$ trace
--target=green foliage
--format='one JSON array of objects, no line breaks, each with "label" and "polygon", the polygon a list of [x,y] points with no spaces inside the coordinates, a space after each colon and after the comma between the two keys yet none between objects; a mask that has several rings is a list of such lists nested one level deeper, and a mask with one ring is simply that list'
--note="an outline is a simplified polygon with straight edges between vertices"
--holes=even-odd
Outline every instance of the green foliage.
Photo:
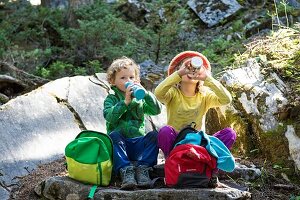
[{"label": "green foliage", "polygon": [[[230,43],[221,37],[214,40],[209,44],[199,43],[195,33],[195,20],[193,20],[192,13],[188,7],[183,7],[180,0],[160,0],[149,3],[144,2],[147,7],[150,11],[147,26],[143,27],[138,27],[134,24],[124,20],[114,6],[109,5],[102,1],[98,1],[91,5],[82,7],[76,10],[68,10],[50,9],[43,7],[22,6],[14,12],[6,16],[0,22],[0,26],[3,27],[0,31],[0,57],[5,60],[10,60],[18,66],[29,72],[48,78],[55,78],[61,76],[68,76],[89,74],[105,70],[109,63],[113,60],[124,55],[131,57],[138,62],[144,61],[146,59],[151,59],[157,62],[162,61],[159,59],[169,59],[177,53],[188,49],[203,51],[209,58],[211,62],[223,67],[231,63],[234,55],[229,53],[235,49],[234,45]],[[241,23],[237,23],[233,26],[235,30],[240,29]],[[65,19],[70,16],[74,23],[69,23]]]},{"label": "green foliage", "polygon": [[[1,16],[0,27],[0,59],[10,60],[28,71],[37,69],[36,74],[41,74],[45,77],[55,76],[56,72],[46,73],[52,70],[50,64],[59,61],[75,66],[76,70],[65,70],[65,75],[88,74],[104,70],[113,59],[124,55],[134,58],[138,63],[148,58],[158,62],[162,59],[169,59],[179,52],[187,49],[199,51],[206,55],[217,68],[212,69],[219,71],[232,64],[236,57],[237,52],[243,51],[243,45],[238,41],[227,41],[223,35],[213,40],[209,43],[200,42],[196,36],[189,38],[196,30],[195,21],[198,19],[193,20],[193,14],[189,8],[184,6],[180,0],[160,0],[156,1],[143,1],[149,11],[147,27],[138,27],[134,24],[124,20],[114,6],[109,5],[102,1],[97,1],[93,4],[76,10],[68,10],[50,9],[39,6],[33,7],[20,1],[14,2],[4,1],[6,7],[18,10]],[[226,31],[226,35],[241,31],[243,27],[242,19],[233,22],[231,32]],[[278,7],[278,12],[291,12],[290,8],[282,2]],[[289,66],[284,71],[286,77],[292,77],[293,71]],[[68,23],[65,18],[72,15],[73,23]],[[95,61],[102,63],[94,65]],[[242,5],[245,1],[239,1]],[[90,62],[94,64],[86,64]]]},{"label": "green foliage", "polygon": [[243,20],[241,19],[234,21],[232,25],[232,30],[233,34],[235,32],[241,31],[244,26]]},{"label": "green foliage", "polygon": [[105,72],[101,70],[103,70],[103,68],[100,62],[98,61],[100,60],[90,60],[92,61],[87,61],[89,62],[85,63],[86,66],[90,66],[88,67],[90,68],[94,71],[91,73],[101,72]]},{"label": "green foliage", "polygon": [[277,7],[278,9],[278,15],[280,16],[284,16],[288,13],[293,13],[295,10],[295,8],[289,5],[287,1],[288,0],[281,0]]},{"label": "green foliage", "polygon": [[96,73],[101,72],[103,72],[103,70],[99,60],[92,60],[87,62],[81,67],[77,67],[72,65],[72,64],[60,61],[56,61],[48,66],[47,67],[43,67],[41,66],[37,68],[36,73],[38,75],[45,78],[50,79],[55,79],[66,76],[81,75],[87,75]]},{"label": "green foliage", "polygon": [[4,52],[5,54],[5,49],[7,49],[10,45],[10,40],[8,40],[6,33],[2,30],[0,30],[0,58],[3,58]]},{"label": "green foliage", "polygon": [[282,28],[277,31],[271,32],[271,34],[264,38],[253,42],[242,55],[237,56],[236,59],[237,67],[240,64],[245,62],[248,58],[252,57],[252,58],[256,57],[263,58],[262,62],[264,67],[266,71],[276,71],[280,77],[284,78],[285,82],[288,82],[289,88],[290,86],[294,94],[289,94],[287,98],[295,99],[300,93],[300,52],[299,47],[300,43],[299,36],[299,25],[291,28]]},{"label": "green foliage", "polygon": [[[124,20],[117,6],[108,5],[105,1],[96,1],[92,5],[81,7],[76,10],[49,9],[41,6],[21,6],[16,3],[12,4],[14,8],[18,8],[15,12],[2,16],[0,23],[0,58],[14,63],[27,71],[44,77],[53,78],[63,75],[68,76],[89,74],[105,70],[112,60],[124,55],[131,57],[138,62],[151,59],[157,62],[169,60],[177,53],[186,50],[193,50],[203,52],[216,67],[212,68],[216,72],[220,71],[226,66],[231,65],[235,57],[236,52],[241,49],[242,43],[231,40],[227,41],[223,35],[207,44],[208,40],[199,42],[198,29],[195,25],[198,18],[194,18],[194,14],[187,5],[178,0],[159,0],[157,1],[142,1],[150,11],[147,17],[148,22],[146,26],[139,27],[132,23]],[[243,24],[241,19],[232,24],[232,30],[228,34],[241,31]],[[60,67],[63,63],[70,67]]]},{"label": "green foliage", "polygon": [[267,167],[267,160],[264,160],[263,166],[261,168],[261,176],[257,179],[251,183],[251,186],[255,188],[264,188],[267,184],[271,177],[270,176],[272,175],[268,172]]},{"label": "green foliage", "polygon": [[259,180],[262,186],[264,186],[268,180],[269,175],[266,164],[267,162],[267,160],[265,160],[261,169],[261,175],[259,179],[261,180]]},{"label": "green foliage", "polygon": [[298,93],[300,93],[300,50],[298,50],[294,55],[292,59],[288,62],[288,64],[283,67],[282,72],[283,70],[283,74],[282,76],[287,79],[291,82],[291,87]]},{"label": "green foliage", "polygon": [[85,68],[81,67],[78,67],[74,69],[74,75],[87,75],[87,70]]},{"label": "green foliage", "polygon": [[212,68],[213,72],[216,73],[220,72],[224,67],[229,66],[234,62],[235,58],[235,53],[236,53],[238,49],[242,49],[243,48],[241,43],[237,42],[228,41],[222,37],[218,37],[211,42],[206,45],[202,44],[203,43],[198,44],[200,51],[209,58],[210,62],[215,64],[217,66],[216,68]]},{"label": "green foliage", "polygon": [[151,40],[152,36],[147,32],[139,29],[133,24],[125,21],[121,18],[117,17],[116,13],[104,3],[100,3],[93,5],[81,8],[74,13],[78,19],[79,27],[66,29],[62,33],[63,40],[72,50],[71,55],[75,56],[79,53],[84,55],[87,58],[83,58],[85,61],[89,59],[100,55],[103,59],[111,61],[116,58],[124,55],[132,57],[138,61],[145,55],[151,55],[151,52],[146,52],[151,46]]},{"label": "green foliage", "polygon": [[150,3],[146,4],[151,11],[149,18],[149,23],[146,28],[150,30],[154,30],[157,36],[153,38],[156,53],[163,57],[171,52],[171,56],[174,56],[174,52],[170,50],[173,49],[178,52],[182,51],[187,49],[189,41],[183,41],[181,36],[192,31],[195,26],[188,8],[186,7],[182,7],[179,0],[161,0],[157,1],[154,1]]},{"label": "green foliage", "polygon": [[41,7],[35,8],[37,7],[27,6],[26,7],[22,7],[17,11],[8,16],[1,22],[1,26],[3,31],[5,30],[5,34],[8,39],[21,46],[25,46],[31,44],[37,44],[43,47],[50,46],[49,35],[52,30],[46,29],[50,27],[52,28],[56,28],[62,25],[63,18],[62,11],[58,10],[52,10],[45,8]]},{"label": "green foliage", "polygon": [[59,61],[57,61],[53,63],[47,68],[43,68],[45,67],[38,68],[38,74],[45,78],[56,78],[65,76],[69,74],[73,73],[74,70],[76,70],[76,68],[74,69],[73,65],[68,63],[66,63]]},{"label": "green foliage", "polygon": [[[125,55],[133,58],[138,61],[154,56],[151,52],[152,43],[155,38],[154,32],[137,28],[134,24],[126,22],[121,18],[116,16],[117,13],[113,10],[105,3],[99,2],[89,6],[83,7],[75,11],[70,11],[40,7],[22,6],[17,10],[3,17],[0,22],[0,55],[1,59],[7,60],[15,63],[27,71],[45,77],[52,78],[64,75],[69,76],[77,74],[88,74],[103,71],[104,66],[98,63],[108,63],[118,57]],[[76,23],[71,25],[66,22],[65,17],[71,15]],[[70,66],[76,69],[69,70]]]},{"label": "green foliage", "polygon": [[7,9],[17,9],[2,16],[0,23],[0,58],[12,62],[18,67],[27,71],[30,73],[34,73],[36,66],[43,65],[48,62],[54,56],[59,52],[53,41],[57,40],[58,35],[53,35],[59,27],[63,25],[64,16],[62,11],[58,10],[52,10],[41,7],[32,7],[29,3],[25,5],[22,4],[23,1],[15,1],[17,2],[6,3]]},{"label": "green foliage", "polygon": [[292,194],[291,193],[289,200],[300,200],[300,195],[296,196]]},{"label": "green foliage", "polygon": [[242,5],[245,3],[245,0],[237,0],[238,3]]}]

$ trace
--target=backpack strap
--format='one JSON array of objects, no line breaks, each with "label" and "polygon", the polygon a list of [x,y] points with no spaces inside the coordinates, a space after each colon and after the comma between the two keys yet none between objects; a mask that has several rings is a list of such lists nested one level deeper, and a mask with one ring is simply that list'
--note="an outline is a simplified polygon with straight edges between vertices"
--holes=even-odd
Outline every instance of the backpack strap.
[{"label": "backpack strap", "polygon": [[114,92],[111,88],[109,83],[105,80],[103,73],[95,73],[93,76],[89,77],[89,80],[93,83],[100,86],[106,90],[108,94],[114,93]]},{"label": "backpack strap", "polygon": [[195,129],[196,127],[196,122],[192,122],[191,123],[191,124],[187,126],[189,126]]},{"label": "backpack strap", "polygon": [[90,190],[88,197],[88,199],[94,199],[94,197],[97,187],[97,185],[93,185]]},{"label": "backpack strap", "polygon": [[164,188],[166,187],[164,177],[157,177],[153,179],[152,178],[150,185],[150,189],[157,188]]},{"label": "backpack strap", "polygon": [[155,122],[154,124],[152,117],[151,119],[151,116],[146,116],[150,123],[152,127],[153,131],[158,132],[155,126]]}]

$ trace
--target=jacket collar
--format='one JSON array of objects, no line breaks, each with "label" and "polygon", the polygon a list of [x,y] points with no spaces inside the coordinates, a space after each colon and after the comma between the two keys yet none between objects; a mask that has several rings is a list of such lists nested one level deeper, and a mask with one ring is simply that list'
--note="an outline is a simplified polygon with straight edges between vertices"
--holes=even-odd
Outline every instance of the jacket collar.
[{"label": "jacket collar", "polygon": [[125,97],[124,92],[123,92],[116,87],[117,86],[112,86],[111,88],[115,93],[116,96],[120,99],[125,99]]}]

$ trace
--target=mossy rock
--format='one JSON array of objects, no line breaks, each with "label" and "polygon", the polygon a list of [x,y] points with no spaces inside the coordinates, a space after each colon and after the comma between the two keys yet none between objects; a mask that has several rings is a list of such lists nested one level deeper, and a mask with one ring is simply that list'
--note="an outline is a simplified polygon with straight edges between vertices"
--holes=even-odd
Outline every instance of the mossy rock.
[{"label": "mossy rock", "polygon": [[221,108],[210,109],[206,117],[206,123],[207,133],[212,134],[223,128],[227,127],[231,127],[235,130],[237,134],[237,138],[236,142],[231,150],[234,155],[240,157],[261,158],[265,159],[272,163],[275,166],[280,166],[277,172],[282,172],[286,174],[292,180],[295,176],[295,166],[294,161],[290,159],[289,146],[287,138],[285,136],[286,128],[286,124],[279,125],[277,129],[272,131],[265,132],[260,128],[259,123],[260,123],[258,118],[253,116],[246,116],[233,110],[233,106],[232,108],[227,107],[227,109]]}]

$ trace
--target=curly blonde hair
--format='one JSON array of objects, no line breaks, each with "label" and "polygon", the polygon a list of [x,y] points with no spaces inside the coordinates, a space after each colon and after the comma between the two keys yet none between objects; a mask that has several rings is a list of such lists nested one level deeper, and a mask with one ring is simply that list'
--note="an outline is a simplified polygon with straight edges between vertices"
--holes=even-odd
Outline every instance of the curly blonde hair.
[{"label": "curly blonde hair", "polygon": [[135,77],[137,81],[140,81],[140,68],[138,64],[132,59],[125,56],[120,57],[122,58],[115,59],[107,70],[107,80],[111,85],[114,81],[116,76],[116,73],[120,71],[122,69],[127,69],[131,67],[134,69],[135,73]]}]

